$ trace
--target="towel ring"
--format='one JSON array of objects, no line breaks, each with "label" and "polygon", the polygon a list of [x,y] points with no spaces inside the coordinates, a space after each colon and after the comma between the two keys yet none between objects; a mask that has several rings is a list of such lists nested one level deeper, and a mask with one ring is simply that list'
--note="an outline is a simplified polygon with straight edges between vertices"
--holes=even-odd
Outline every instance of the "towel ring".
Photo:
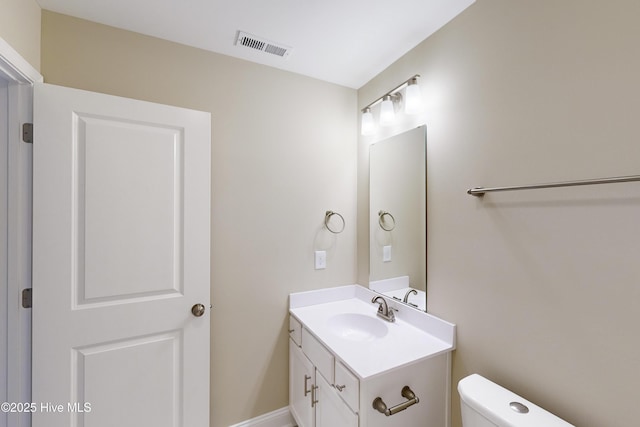
[{"label": "towel ring", "polygon": [[[326,228],[331,232],[335,234],[339,234],[340,233],[344,230],[345,226],[345,221],[342,215],[336,212],[332,211],[327,211],[326,210],[324,223]],[[342,222],[342,226],[339,230],[335,230],[330,227],[329,222],[331,218],[333,215],[337,215],[340,218]]]},{"label": "towel ring", "polygon": [[[392,214],[386,211],[380,211],[378,212],[379,218],[379,224],[382,229],[386,231],[391,231],[395,229],[396,224],[395,219]],[[389,216],[393,222],[393,225],[387,229],[384,224],[386,223],[386,222],[384,218],[385,216]]]}]

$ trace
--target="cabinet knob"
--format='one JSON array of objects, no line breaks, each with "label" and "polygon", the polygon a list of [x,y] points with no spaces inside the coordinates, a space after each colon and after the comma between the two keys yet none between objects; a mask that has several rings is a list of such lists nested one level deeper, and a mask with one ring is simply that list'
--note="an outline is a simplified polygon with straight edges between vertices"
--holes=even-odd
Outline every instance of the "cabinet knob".
[{"label": "cabinet knob", "polygon": [[345,387],[347,386],[345,385],[338,385],[336,384],[335,386],[338,391],[342,392]]}]

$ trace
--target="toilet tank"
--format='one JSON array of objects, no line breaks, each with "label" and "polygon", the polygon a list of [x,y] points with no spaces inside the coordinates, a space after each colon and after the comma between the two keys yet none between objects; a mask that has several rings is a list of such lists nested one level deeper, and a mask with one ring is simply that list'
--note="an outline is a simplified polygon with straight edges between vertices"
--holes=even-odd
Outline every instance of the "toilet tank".
[{"label": "toilet tank", "polygon": [[472,374],[458,382],[458,390],[461,400],[463,427],[576,427],[523,398],[477,374]]}]

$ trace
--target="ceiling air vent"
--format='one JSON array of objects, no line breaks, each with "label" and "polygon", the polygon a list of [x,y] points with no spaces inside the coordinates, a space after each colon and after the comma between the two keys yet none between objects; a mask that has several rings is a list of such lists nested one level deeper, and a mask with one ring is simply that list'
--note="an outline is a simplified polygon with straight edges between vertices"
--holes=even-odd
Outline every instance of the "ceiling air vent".
[{"label": "ceiling air vent", "polygon": [[278,56],[283,58],[287,58],[293,48],[272,42],[260,37],[246,33],[242,31],[238,31],[236,42],[236,45]]}]

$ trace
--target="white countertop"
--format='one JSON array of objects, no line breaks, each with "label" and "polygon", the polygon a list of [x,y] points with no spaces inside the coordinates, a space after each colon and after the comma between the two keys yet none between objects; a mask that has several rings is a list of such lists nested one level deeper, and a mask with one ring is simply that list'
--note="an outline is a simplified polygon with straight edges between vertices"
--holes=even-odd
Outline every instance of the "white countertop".
[{"label": "white countertop", "polygon": [[[385,298],[390,307],[398,308],[395,322],[388,322],[376,317],[378,304],[371,303],[371,299],[379,294],[358,285],[351,285],[293,294],[290,295],[290,313],[298,320],[348,367],[362,379],[384,373],[404,365],[451,351],[455,348],[455,326],[436,317],[396,302],[389,298]],[[389,332],[383,337],[368,341],[353,341],[335,334],[329,326],[329,319],[340,313],[354,313],[370,317],[384,323]]]}]

